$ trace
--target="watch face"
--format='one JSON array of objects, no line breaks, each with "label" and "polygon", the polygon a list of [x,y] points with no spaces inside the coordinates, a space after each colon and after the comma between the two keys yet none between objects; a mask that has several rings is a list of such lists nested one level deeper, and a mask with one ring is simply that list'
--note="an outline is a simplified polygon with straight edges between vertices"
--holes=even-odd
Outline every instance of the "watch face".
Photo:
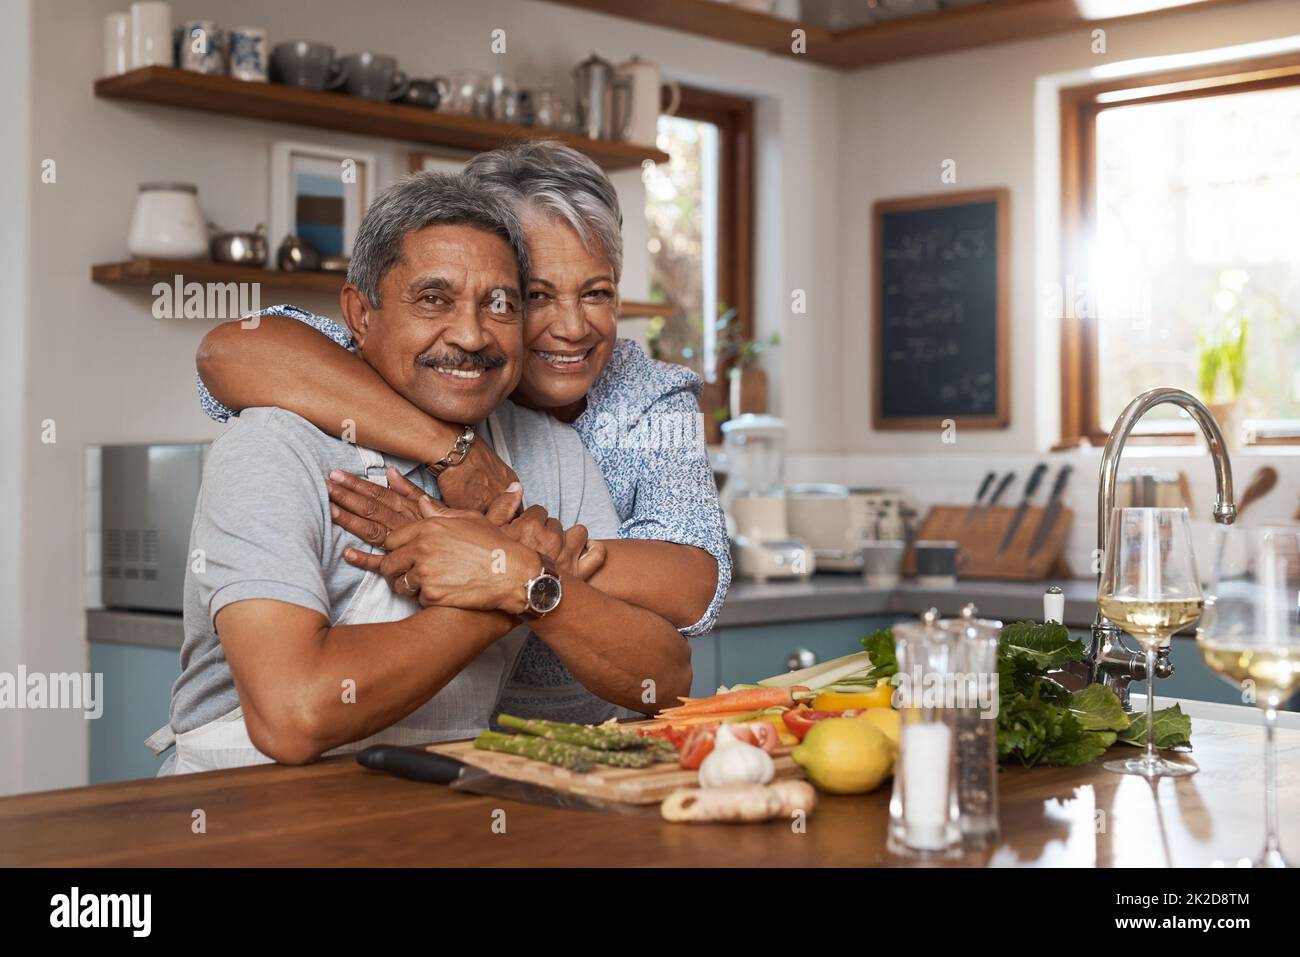
[{"label": "watch face", "polygon": [[542,574],[530,583],[528,599],[530,606],[535,613],[545,614],[553,610],[561,600],[561,584],[559,579],[549,574]]}]

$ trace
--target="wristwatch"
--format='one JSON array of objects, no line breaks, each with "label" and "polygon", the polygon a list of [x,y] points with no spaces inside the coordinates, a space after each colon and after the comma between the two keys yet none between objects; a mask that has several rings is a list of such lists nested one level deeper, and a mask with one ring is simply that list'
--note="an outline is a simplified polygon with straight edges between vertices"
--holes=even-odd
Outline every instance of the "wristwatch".
[{"label": "wristwatch", "polygon": [[551,557],[538,553],[542,566],[541,572],[525,584],[526,596],[526,605],[523,613],[529,617],[539,619],[555,609],[560,603],[562,596],[562,588],[558,569]]}]

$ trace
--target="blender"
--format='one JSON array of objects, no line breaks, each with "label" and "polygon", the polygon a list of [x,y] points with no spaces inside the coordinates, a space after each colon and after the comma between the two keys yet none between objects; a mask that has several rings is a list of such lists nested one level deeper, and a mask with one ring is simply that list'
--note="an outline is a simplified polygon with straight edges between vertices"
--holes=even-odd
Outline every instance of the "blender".
[{"label": "blender", "polygon": [[812,549],[804,543],[791,538],[788,530],[785,489],[783,483],[785,425],[780,419],[767,415],[744,414],[722,424],[728,470],[724,497],[724,506],[732,539],[736,575],[761,582],[770,579],[807,578],[814,572],[815,562]]}]

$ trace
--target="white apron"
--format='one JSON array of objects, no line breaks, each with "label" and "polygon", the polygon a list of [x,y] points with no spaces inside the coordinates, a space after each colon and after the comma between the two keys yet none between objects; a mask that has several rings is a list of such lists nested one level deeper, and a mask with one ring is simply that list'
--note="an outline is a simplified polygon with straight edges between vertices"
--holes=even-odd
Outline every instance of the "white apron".
[{"label": "white apron", "polygon": [[[522,624],[487,648],[428,701],[397,723],[367,738],[330,750],[325,756],[351,753],[376,744],[408,745],[473,737],[487,728],[499,698],[512,673],[530,630]],[[156,756],[175,745],[174,775],[275,762],[256,748],[248,734],[241,706],[191,731],[176,734],[169,724],[159,729],[144,742]],[[336,625],[390,622],[403,619],[422,610],[417,600],[396,594],[380,574],[367,571]],[[378,453],[356,445],[368,480],[387,487],[384,458]],[[494,415],[487,420],[499,455],[510,466],[509,453]]]}]

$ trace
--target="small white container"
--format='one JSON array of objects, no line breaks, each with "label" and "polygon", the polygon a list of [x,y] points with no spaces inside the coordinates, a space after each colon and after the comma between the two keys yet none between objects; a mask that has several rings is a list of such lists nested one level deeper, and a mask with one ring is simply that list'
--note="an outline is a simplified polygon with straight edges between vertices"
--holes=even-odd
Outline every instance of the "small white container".
[{"label": "small white container", "polygon": [[181,259],[206,259],[209,242],[206,224],[197,200],[197,188],[191,183],[147,183],[140,185],[128,236],[128,250],[133,256]]},{"label": "small white container", "polygon": [[122,74],[130,70],[132,66],[132,19],[129,13],[118,12],[106,15],[104,19],[104,57],[103,76],[114,76]]},{"label": "small white container", "polygon": [[142,1],[131,4],[132,67],[137,68],[154,65],[163,66],[174,66],[172,19],[172,10],[167,2]]}]

